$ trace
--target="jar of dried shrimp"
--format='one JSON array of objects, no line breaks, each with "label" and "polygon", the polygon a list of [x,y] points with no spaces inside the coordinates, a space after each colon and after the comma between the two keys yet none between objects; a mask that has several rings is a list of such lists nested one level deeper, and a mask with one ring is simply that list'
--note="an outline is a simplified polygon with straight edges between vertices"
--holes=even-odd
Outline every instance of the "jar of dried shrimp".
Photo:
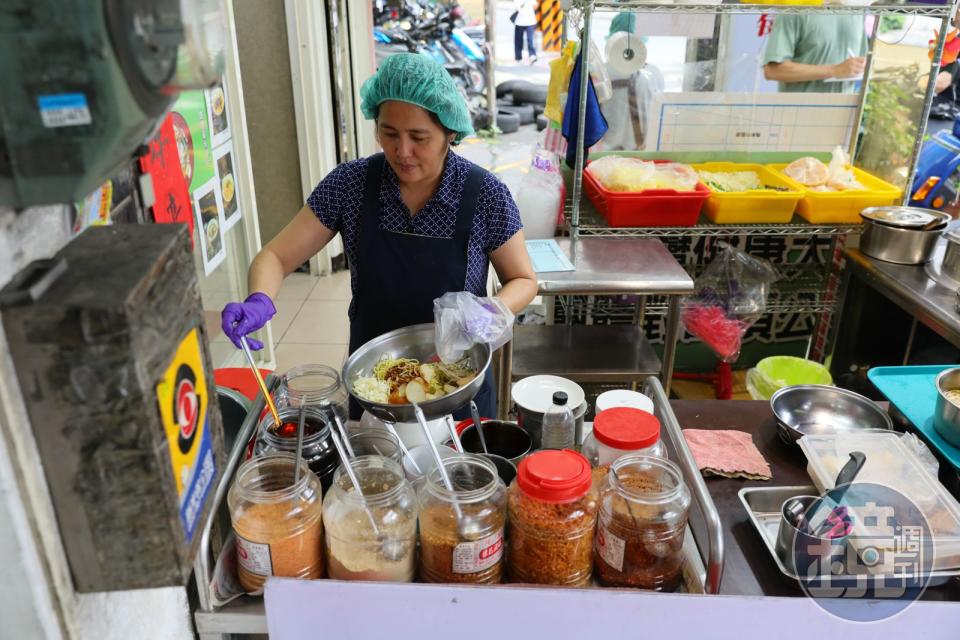
[{"label": "jar of dried shrimp", "polygon": [[682,549],[690,503],[690,494],[676,465],[667,459],[642,455],[628,455],[615,460],[600,488],[600,509],[595,548],[595,564],[598,581],[607,586],[632,587],[662,591],[673,591],[681,584],[683,563]]},{"label": "jar of dried shrimp", "polygon": [[593,485],[590,464],[581,454],[571,450],[543,450],[530,455],[519,464],[517,477],[508,490],[508,569],[511,582],[563,585],[583,585],[589,582],[591,575],[592,552],[598,505],[597,492]]},{"label": "jar of dried shrimp", "polygon": [[426,582],[491,584],[500,582],[502,575],[506,510],[506,488],[500,479],[493,463],[487,459],[472,454],[458,454],[444,460],[444,467],[454,490],[447,489],[438,468],[434,468],[428,475],[419,495],[420,501],[419,523],[420,531],[420,579]]}]

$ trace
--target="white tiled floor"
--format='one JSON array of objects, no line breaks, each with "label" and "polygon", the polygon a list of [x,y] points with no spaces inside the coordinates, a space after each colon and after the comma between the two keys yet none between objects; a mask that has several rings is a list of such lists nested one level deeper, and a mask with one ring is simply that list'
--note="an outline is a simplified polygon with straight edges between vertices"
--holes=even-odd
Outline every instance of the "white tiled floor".
[{"label": "white tiled floor", "polygon": [[349,327],[347,311],[351,295],[349,273],[345,271],[328,276],[315,277],[307,274],[295,273],[286,278],[276,301],[277,313],[272,322],[277,371],[281,372],[300,364],[325,364],[339,369],[346,356],[349,337]]}]

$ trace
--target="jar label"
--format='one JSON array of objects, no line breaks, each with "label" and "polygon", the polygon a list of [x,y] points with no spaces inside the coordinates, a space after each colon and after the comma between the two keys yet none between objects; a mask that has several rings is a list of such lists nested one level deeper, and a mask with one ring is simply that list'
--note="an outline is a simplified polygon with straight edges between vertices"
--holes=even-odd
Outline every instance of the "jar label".
[{"label": "jar label", "polygon": [[598,554],[604,561],[608,565],[617,571],[623,571],[623,565],[625,546],[625,541],[610,532],[602,518],[598,526],[595,541],[596,547]]},{"label": "jar label", "polygon": [[238,535],[237,538],[237,553],[239,566],[249,573],[262,576],[269,576],[273,575],[270,549],[270,544],[252,542]]},{"label": "jar label", "polygon": [[480,540],[460,543],[454,547],[452,558],[452,571],[456,574],[467,574],[483,571],[497,564],[502,559],[504,538],[502,528],[496,532]]}]

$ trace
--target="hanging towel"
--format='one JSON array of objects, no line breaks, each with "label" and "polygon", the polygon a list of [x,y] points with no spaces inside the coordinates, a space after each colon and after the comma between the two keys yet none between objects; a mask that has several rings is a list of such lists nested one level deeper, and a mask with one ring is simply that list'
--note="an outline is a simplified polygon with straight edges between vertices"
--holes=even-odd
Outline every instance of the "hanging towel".
[{"label": "hanging towel", "polygon": [[[568,142],[566,162],[569,167],[573,168],[575,164],[576,152],[576,146],[575,141],[577,136],[580,76],[582,72],[583,46],[576,60],[575,66],[571,75],[567,100],[564,112],[562,133]],[[584,150],[585,156],[589,149],[601,139],[608,129],[608,125],[601,111],[592,79],[588,77],[587,82],[587,95],[585,121],[585,131],[583,137]]]}]

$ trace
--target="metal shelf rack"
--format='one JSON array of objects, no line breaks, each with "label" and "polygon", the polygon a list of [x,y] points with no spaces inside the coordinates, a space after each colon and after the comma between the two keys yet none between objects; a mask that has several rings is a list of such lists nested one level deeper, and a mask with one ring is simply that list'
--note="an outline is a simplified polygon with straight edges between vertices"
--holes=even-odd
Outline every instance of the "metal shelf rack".
[{"label": "metal shelf rack", "polygon": [[[698,224],[692,227],[610,228],[582,194],[582,175],[587,156],[579,138],[571,143],[576,145],[576,154],[567,212],[571,237],[656,237],[664,240],[682,238],[718,238],[744,236],[830,237],[830,249],[826,263],[821,264],[823,271],[822,288],[811,291],[776,291],[771,297],[767,313],[809,313],[820,314],[811,345],[827,333],[838,299],[836,270],[846,234],[859,234],[863,225],[855,224],[812,225],[795,216],[788,224],[717,225],[702,217]],[[734,2],[691,4],[666,4],[636,0],[573,0],[570,13],[582,28],[581,36],[590,34],[592,14],[596,10],[681,14],[857,14],[930,16],[941,19],[941,26],[935,46],[921,115],[923,120],[915,138],[906,185],[912,184],[916,169],[916,162],[925,132],[925,122],[933,96],[934,79],[942,54],[949,23],[957,4],[876,4],[868,6],[825,5],[775,5]],[[578,131],[584,131],[588,74],[580,74]],[[632,316],[636,322],[646,314],[657,315],[664,307],[655,298],[638,305]],[[861,115],[869,82],[878,20],[876,19],[860,101]],[[561,302],[564,321],[569,323],[577,303],[569,299]],[[628,310],[619,311],[608,305],[596,313],[626,318],[631,316]],[[817,348],[809,355],[818,359],[826,355]],[[589,64],[589,48],[585,48],[583,64]],[[591,318],[595,312],[587,310]]]}]

